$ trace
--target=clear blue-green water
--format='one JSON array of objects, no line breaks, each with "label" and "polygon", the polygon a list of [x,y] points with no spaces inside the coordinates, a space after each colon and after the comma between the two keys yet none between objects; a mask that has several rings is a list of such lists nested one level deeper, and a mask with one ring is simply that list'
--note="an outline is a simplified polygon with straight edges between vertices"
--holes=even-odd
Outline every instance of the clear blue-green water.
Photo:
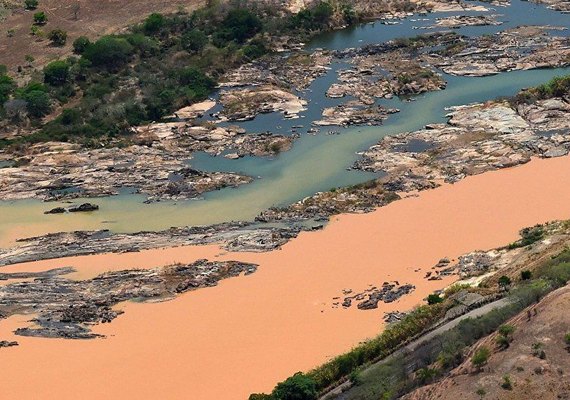
[{"label": "clear blue-green water", "polygon": [[[383,126],[341,129],[341,135],[327,135],[324,128],[317,136],[304,134],[312,121],[320,117],[322,108],[340,102],[324,96],[325,91],[336,78],[336,71],[346,65],[339,63],[334,65],[329,74],[316,80],[303,95],[311,101],[308,109],[298,120],[285,120],[278,114],[267,114],[241,124],[250,132],[268,131],[287,134],[294,125],[303,125],[302,134],[291,150],[273,158],[246,157],[238,160],[231,160],[199,153],[190,161],[194,168],[210,171],[235,171],[258,177],[253,183],[237,188],[208,193],[200,200],[143,204],[144,197],[127,193],[112,197],[90,200],[100,205],[100,211],[91,214],[46,216],[42,212],[57,205],[33,200],[0,202],[0,245],[7,245],[13,238],[56,231],[108,228],[117,232],[164,229],[173,226],[209,224],[235,220],[252,220],[259,212],[272,206],[289,204],[320,191],[358,183],[371,179],[374,175],[348,169],[357,158],[356,152],[364,150],[384,136],[422,128],[425,124],[445,121],[446,107],[477,102],[514,94],[522,88],[540,84],[555,76],[570,73],[570,69],[520,71],[479,78],[444,76],[448,83],[447,90],[417,96],[411,103],[396,99],[382,101],[383,105],[399,108],[402,112],[390,116]],[[314,48],[343,49],[426,32],[413,26],[433,24],[435,18],[445,15],[431,14],[425,17],[411,17],[397,25],[368,24],[318,37],[310,46]],[[530,3],[515,0],[511,7],[499,8],[493,13],[503,14],[504,26],[463,28],[457,32],[468,35],[479,35],[522,24],[569,26],[570,17]],[[416,21],[427,17],[429,21]],[[566,31],[556,33],[567,35]]]}]

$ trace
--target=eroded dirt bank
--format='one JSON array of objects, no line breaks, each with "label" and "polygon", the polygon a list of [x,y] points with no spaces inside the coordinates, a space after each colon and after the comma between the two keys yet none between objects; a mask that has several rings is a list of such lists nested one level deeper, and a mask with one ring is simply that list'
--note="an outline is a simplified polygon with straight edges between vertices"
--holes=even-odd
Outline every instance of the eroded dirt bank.
[{"label": "eroded dirt bank", "polygon": [[[534,160],[526,165],[467,178],[454,185],[446,185],[394,203],[367,215],[341,215],[321,232],[303,233],[280,250],[262,254],[228,253],[215,257],[220,251],[213,247],[178,248],[174,254],[171,250],[155,250],[142,253],[85,257],[99,270],[124,268],[133,264],[131,258],[143,259],[145,267],[200,258],[230,259],[259,264],[258,272],[247,276],[223,281],[216,287],[198,290],[168,302],[152,304],[127,303],[119,307],[126,312],[111,323],[95,327],[95,332],[107,335],[107,339],[72,341],[16,337],[21,346],[1,349],[0,355],[5,366],[0,382],[7,398],[32,399],[40,396],[44,399],[148,398],[243,399],[251,392],[268,391],[278,381],[298,370],[307,370],[379,331],[384,312],[411,308],[433,290],[444,286],[451,281],[427,281],[424,276],[441,257],[455,258],[471,250],[497,247],[515,239],[520,228],[537,223],[570,217],[570,156],[547,160]],[[344,288],[359,291],[392,280],[414,284],[417,290],[393,303],[382,304],[375,310],[333,308],[334,297],[341,296]],[[15,340],[10,333],[31,318],[17,316],[0,322],[0,340]],[[87,275],[87,266],[70,259],[41,262],[41,268],[74,265]],[[6,272],[34,268],[29,264],[2,268]]]}]

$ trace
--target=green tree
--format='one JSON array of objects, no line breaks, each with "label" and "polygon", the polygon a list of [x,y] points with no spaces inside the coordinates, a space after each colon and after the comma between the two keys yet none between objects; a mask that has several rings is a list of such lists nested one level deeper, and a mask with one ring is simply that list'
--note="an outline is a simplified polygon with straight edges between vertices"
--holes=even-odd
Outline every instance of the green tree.
[{"label": "green tree", "polygon": [[54,29],[48,33],[48,39],[51,41],[52,45],[56,46],[61,47],[65,45],[67,40],[67,32],[64,31],[60,29]]},{"label": "green tree", "polygon": [[443,302],[443,298],[441,297],[437,294],[431,294],[427,296],[427,301],[429,305],[437,304]]},{"label": "green tree", "polygon": [[64,61],[53,61],[44,67],[44,82],[50,85],[55,86],[61,86],[68,82],[70,73],[70,67],[68,63]]},{"label": "green tree", "polygon": [[208,96],[208,95],[215,86],[215,82],[199,70],[193,67],[189,67],[179,71],[178,77],[180,84],[188,87],[189,91],[187,96],[190,101],[202,99]]},{"label": "green tree", "polygon": [[25,0],[24,4],[26,9],[29,10],[35,10],[38,6],[38,0]]},{"label": "green tree", "polygon": [[272,392],[271,396],[277,400],[315,400],[317,397],[317,389],[314,381],[309,377],[300,372],[298,372],[284,381],[279,383]]},{"label": "green tree", "polygon": [[507,324],[503,324],[505,325],[501,325],[498,330],[499,334],[500,334],[506,337],[510,337],[515,331],[515,327],[513,325]]},{"label": "green tree", "polygon": [[50,112],[51,108],[51,101],[48,94],[44,91],[38,90],[32,90],[24,94],[23,100],[26,100],[28,113],[33,117],[40,118],[46,115]]},{"label": "green tree", "polygon": [[95,66],[101,66],[110,69],[116,69],[124,65],[129,59],[133,53],[134,49],[132,45],[125,39],[112,36],[105,36],[86,48],[83,54],[83,57],[90,61]]},{"label": "green tree", "polygon": [[0,77],[0,106],[6,102],[9,98],[10,94],[13,92],[16,87],[16,85],[13,79],[7,75],[5,74],[1,74]]},{"label": "green tree", "polygon": [[334,12],[332,5],[327,2],[322,1],[314,8],[312,13],[314,21],[321,26],[327,25]]},{"label": "green tree", "polygon": [[154,34],[158,32],[162,28],[163,28],[166,23],[166,21],[163,15],[158,13],[153,13],[148,16],[144,22],[142,29],[145,34]]},{"label": "green tree", "polygon": [[220,31],[226,40],[229,41],[233,40],[239,43],[243,43],[248,39],[254,36],[262,30],[263,25],[261,20],[259,17],[249,10],[244,8],[236,8],[238,9],[231,10],[222,22],[222,30]]},{"label": "green tree", "polygon": [[205,47],[208,42],[208,38],[206,34],[200,30],[194,29],[187,33],[182,36],[181,40],[181,44],[184,49],[190,52],[199,52]]},{"label": "green tree", "polygon": [[42,11],[43,12],[38,12],[33,15],[34,24],[39,25],[44,25],[47,23],[48,19],[46,14]]},{"label": "green tree", "polygon": [[472,364],[479,370],[486,364],[488,360],[490,355],[490,350],[486,347],[480,347],[474,354],[471,360]]},{"label": "green tree", "polygon": [[511,284],[512,282],[510,278],[506,276],[502,275],[498,280],[498,285],[503,289],[504,289],[508,288]]},{"label": "green tree", "polygon": [[88,38],[84,36],[79,36],[73,43],[73,50],[75,54],[79,54],[80,55],[84,53],[84,52],[91,43],[89,39]]}]

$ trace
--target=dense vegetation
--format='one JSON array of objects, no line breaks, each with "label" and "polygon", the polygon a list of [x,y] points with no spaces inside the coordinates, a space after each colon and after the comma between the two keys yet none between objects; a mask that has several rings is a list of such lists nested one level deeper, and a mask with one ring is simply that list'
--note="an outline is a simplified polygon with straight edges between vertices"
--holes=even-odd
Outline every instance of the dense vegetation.
[{"label": "dense vegetation", "polygon": [[[445,301],[419,307],[406,316],[401,322],[388,326],[383,333],[371,340],[305,374],[299,372],[278,385],[271,394],[253,394],[249,400],[284,400],[288,399],[311,400],[318,398],[318,394],[334,383],[348,377],[355,384],[350,395],[356,399],[395,399],[419,386],[430,382],[463,362],[465,349],[481,338],[496,331],[500,332],[498,345],[501,349],[507,347],[514,328],[504,323],[528,306],[540,300],[544,295],[570,282],[570,250],[565,250],[557,256],[546,262],[534,272],[536,279],[522,278],[509,292],[510,304],[501,308],[495,309],[480,317],[461,321],[458,326],[430,341],[409,355],[396,357],[388,363],[383,363],[364,371],[365,367],[375,360],[383,358],[404,343],[423,331],[440,318],[450,306]],[[473,365],[481,365],[485,363],[485,357],[476,357]],[[413,366],[417,374],[410,376],[407,366]],[[447,295],[454,292],[453,287]]]},{"label": "dense vegetation", "polygon": [[531,104],[539,100],[543,100],[556,97],[566,97],[570,96],[570,75],[560,77],[556,77],[542,85],[522,91],[515,96],[512,101],[515,105],[520,104]]},{"label": "dense vegetation", "polygon": [[[189,14],[182,12],[172,15],[153,14],[125,34],[105,36],[92,43],[85,37],[76,38],[73,42],[75,56],[53,62],[44,67],[43,74],[21,88],[4,71],[0,71],[0,116],[12,127],[36,128],[34,133],[15,140],[4,140],[0,145],[21,141],[34,142],[49,140],[70,141],[82,141],[87,144],[111,142],[129,133],[130,127],[163,118],[177,109],[206,98],[215,88],[217,79],[228,70],[270,52],[274,39],[292,36],[302,40],[333,25],[332,19],[353,22],[357,19],[349,5],[332,5],[324,1],[295,15],[283,14],[275,9],[241,1],[235,1],[228,4],[213,3],[209,6]],[[62,45],[67,39],[65,32],[53,31],[50,37],[54,45]]]}]

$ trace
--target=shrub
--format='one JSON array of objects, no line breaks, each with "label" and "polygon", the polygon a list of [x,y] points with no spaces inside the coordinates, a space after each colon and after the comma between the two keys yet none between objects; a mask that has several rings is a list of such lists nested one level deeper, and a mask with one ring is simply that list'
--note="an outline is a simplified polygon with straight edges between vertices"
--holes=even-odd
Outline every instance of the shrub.
[{"label": "shrub", "polygon": [[570,345],[570,333],[567,333],[564,337],[565,343],[568,345]]},{"label": "shrub", "polygon": [[315,383],[312,379],[300,372],[298,372],[284,381],[278,384],[277,385],[271,395],[275,400],[313,400],[317,399],[317,391]]},{"label": "shrub", "polygon": [[126,63],[132,55],[134,50],[132,45],[125,39],[112,36],[105,36],[85,48],[82,58],[83,57],[88,60],[95,66],[105,67],[109,69],[117,69]]},{"label": "shrub", "polygon": [[34,24],[39,25],[44,25],[47,23],[48,19],[46,14],[44,13],[46,12],[38,12],[33,15]]},{"label": "shrub", "polygon": [[189,32],[183,35],[181,39],[181,44],[184,49],[190,52],[199,52],[205,47],[208,42],[208,38],[206,34],[200,30],[194,29]]},{"label": "shrub", "polygon": [[544,228],[540,225],[536,225],[536,226],[523,229],[520,233],[521,235],[521,239],[507,246],[509,249],[513,249],[521,247],[525,247],[543,239],[544,235]]},{"label": "shrub", "polygon": [[507,349],[510,345],[510,339],[503,335],[499,335],[496,340],[496,342],[500,349]]},{"label": "shrub", "polygon": [[50,85],[55,86],[62,86],[68,81],[70,73],[69,72],[70,67],[68,63],[64,61],[53,61],[44,67],[44,82]]},{"label": "shrub", "polygon": [[32,25],[30,29],[30,34],[33,36],[39,37],[43,36],[43,32],[38,26],[34,25]]},{"label": "shrub", "polygon": [[523,270],[525,271],[521,271],[521,279],[524,280],[530,280],[532,276],[532,272],[529,270]]},{"label": "shrub", "polygon": [[430,382],[437,376],[439,371],[436,369],[434,369],[427,367],[418,370],[416,374],[417,379],[421,385],[425,385],[426,383]]},{"label": "shrub", "polygon": [[259,40],[253,39],[249,44],[243,47],[243,53],[245,57],[251,60],[258,58],[266,54],[268,50],[263,41]]},{"label": "shrub", "polygon": [[491,353],[487,347],[480,347],[474,354],[471,360],[472,364],[480,370],[487,362]]},{"label": "shrub", "polygon": [[88,38],[84,36],[79,36],[73,43],[73,49],[74,53],[80,55],[84,53],[84,52],[91,43],[89,39]]},{"label": "shrub", "polygon": [[67,32],[64,31],[60,29],[54,29],[48,33],[48,39],[51,41],[52,45],[56,46],[61,47],[65,45],[67,40]]},{"label": "shrub", "polygon": [[81,118],[81,114],[79,110],[75,109],[65,109],[62,113],[58,118],[59,122],[60,122],[64,125],[70,125],[75,124],[79,122]]},{"label": "shrub", "polygon": [[512,390],[512,383],[511,379],[509,375],[504,375],[503,378],[503,382],[501,383],[501,387],[506,390]]},{"label": "shrub", "polygon": [[24,1],[25,9],[30,10],[35,10],[38,6],[38,0],[26,0]]}]

